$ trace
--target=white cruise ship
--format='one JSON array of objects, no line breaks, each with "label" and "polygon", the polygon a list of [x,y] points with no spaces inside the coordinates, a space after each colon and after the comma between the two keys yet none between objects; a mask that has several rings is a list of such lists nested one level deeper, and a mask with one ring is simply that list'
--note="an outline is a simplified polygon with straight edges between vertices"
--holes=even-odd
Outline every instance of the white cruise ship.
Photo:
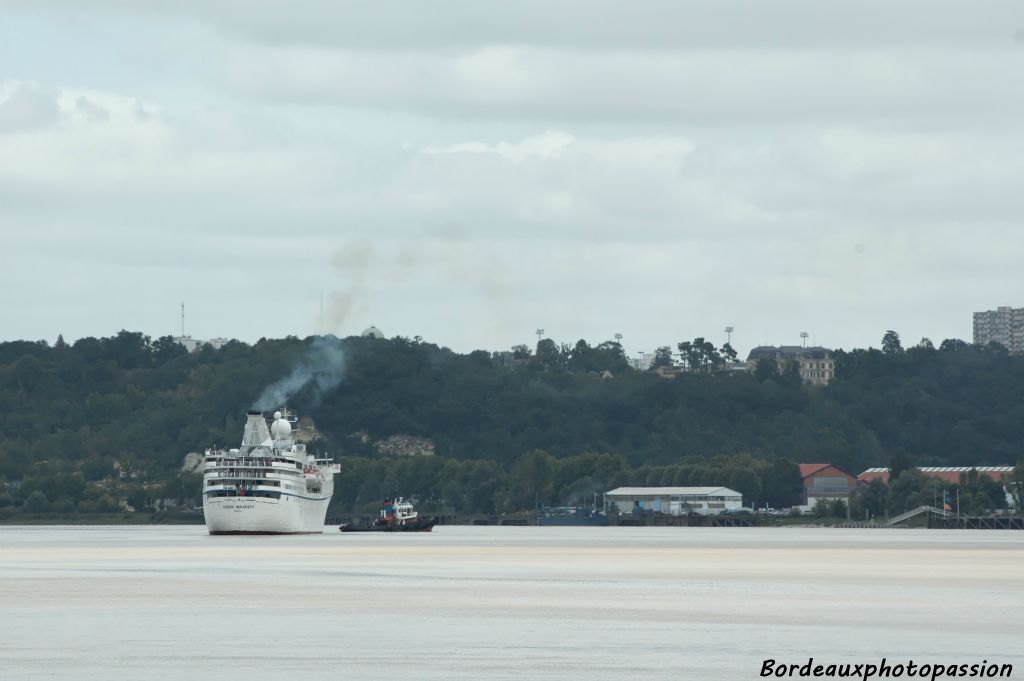
[{"label": "white cruise ship", "polygon": [[334,475],[340,472],[340,466],[327,459],[307,453],[305,445],[294,442],[289,417],[280,411],[274,412],[274,420],[269,429],[262,412],[249,411],[240,448],[227,450],[207,450],[204,463],[203,506],[205,521],[210,534],[267,534],[322,533],[328,506],[334,489]]}]

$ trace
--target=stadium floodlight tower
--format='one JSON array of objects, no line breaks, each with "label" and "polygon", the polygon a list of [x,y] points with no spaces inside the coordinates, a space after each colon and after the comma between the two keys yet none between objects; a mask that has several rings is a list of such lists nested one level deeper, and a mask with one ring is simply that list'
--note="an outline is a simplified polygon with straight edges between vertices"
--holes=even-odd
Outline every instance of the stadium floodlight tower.
[{"label": "stadium floodlight tower", "polygon": [[731,347],[731,335],[734,331],[734,327],[732,326],[726,326],[724,330],[726,332],[727,336],[727,342]]},{"label": "stadium floodlight tower", "polygon": [[802,346],[806,348],[806,342],[809,335],[807,331],[803,331],[799,333],[802,340]]},{"label": "stadium floodlight tower", "polygon": [[615,339],[618,344],[621,345],[621,341],[623,337],[623,333],[615,333],[614,336]]},{"label": "stadium floodlight tower", "polygon": [[543,336],[545,332],[546,331],[542,328],[538,328],[535,332],[538,337],[538,343],[539,343]]}]

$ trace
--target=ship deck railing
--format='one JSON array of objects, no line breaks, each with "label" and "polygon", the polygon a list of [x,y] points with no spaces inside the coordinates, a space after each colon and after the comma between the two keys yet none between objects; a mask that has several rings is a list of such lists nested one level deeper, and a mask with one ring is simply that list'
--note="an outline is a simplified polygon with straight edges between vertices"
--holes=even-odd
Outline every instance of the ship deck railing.
[{"label": "ship deck railing", "polygon": [[206,487],[225,486],[229,486],[233,487],[240,486],[263,486],[279,488],[283,481],[242,478],[224,478],[226,479],[208,480]]},{"label": "ship deck railing", "polygon": [[303,462],[287,460],[288,461],[259,459],[222,459],[218,461],[207,461],[204,466],[205,469],[232,468],[244,468],[248,469],[263,468],[278,468],[286,470],[300,470]]},{"label": "ship deck railing", "polygon": [[246,467],[241,466],[226,466],[204,471],[204,475],[209,476],[222,476],[228,472],[239,472],[247,475],[260,476],[262,477],[268,475],[292,477],[304,474],[304,469],[295,468]]}]

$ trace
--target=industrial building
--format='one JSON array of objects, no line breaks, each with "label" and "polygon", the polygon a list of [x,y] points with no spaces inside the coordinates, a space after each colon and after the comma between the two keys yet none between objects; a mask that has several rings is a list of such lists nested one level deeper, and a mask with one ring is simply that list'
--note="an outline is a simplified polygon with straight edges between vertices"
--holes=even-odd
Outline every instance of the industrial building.
[{"label": "industrial building", "polygon": [[[1014,466],[962,466],[960,467],[918,467],[917,469],[926,476],[937,478],[949,484],[958,484],[960,480],[960,475],[967,473],[972,470],[976,470],[979,476],[989,477],[997,482],[1002,482],[1011,476],[1014,470]],[[889,468],[868,468],[857,477],[861,484],[865,484],[877,479],[888,484],[890,473]]]},{"label": "industrial building", "polygon": [[831,464],[808,464],[804,463],[799,465],[800,474],[803,482],[804,492],[803,508],[810,511],[821,501],[842,499],[846,500],[859,484],[858,479]]},{"label": "industrial building", "polygon": [[729,488],[709,486],[705,487],[621,487],[605,493],[605,511],[617,510],[619,514],[659,513],[670,515],[686,515],[692,513],[703,515],[716,515],[726,511],[742,509],[742,494]]}]

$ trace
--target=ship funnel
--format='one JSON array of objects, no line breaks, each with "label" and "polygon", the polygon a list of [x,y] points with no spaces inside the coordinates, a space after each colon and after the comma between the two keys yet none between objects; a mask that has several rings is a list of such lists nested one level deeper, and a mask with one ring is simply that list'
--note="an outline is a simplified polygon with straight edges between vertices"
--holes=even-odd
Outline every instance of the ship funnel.
[{"label": "ship funnel", "polygon": [[245,425],[241,446],[243,450],[263,445],[268,444],[271,438],[266,422],[262,413],[258,411],[249,411],[247,415],[247,421]]}]

